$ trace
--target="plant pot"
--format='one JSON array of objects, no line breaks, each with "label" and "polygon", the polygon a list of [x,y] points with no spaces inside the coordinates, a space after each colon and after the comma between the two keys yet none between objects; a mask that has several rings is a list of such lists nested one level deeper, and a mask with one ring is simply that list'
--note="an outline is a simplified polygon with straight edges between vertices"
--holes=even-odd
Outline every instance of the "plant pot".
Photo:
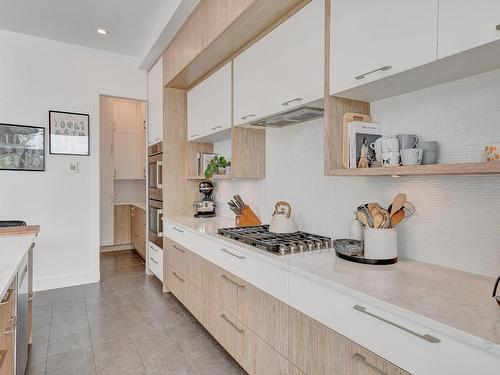
[{"label": "plant pot", "polygon": [[218,174],[226,174],[226,168],[223,168],[219,167],[218,170]]}]

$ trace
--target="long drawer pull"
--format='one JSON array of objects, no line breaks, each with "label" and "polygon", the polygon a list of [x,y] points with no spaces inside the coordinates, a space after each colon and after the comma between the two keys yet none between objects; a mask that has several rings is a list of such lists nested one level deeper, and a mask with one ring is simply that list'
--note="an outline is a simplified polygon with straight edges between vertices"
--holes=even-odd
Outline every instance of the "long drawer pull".
[{"label": "long drawer pull", "polygon": [[299,102],[303,100],[303,98],[299,97],[292,99],[285,102],[281,103],[282,106],[287,106],[292,103],[296,101]]},{"label": "long drawer pull", "polygon": [[392,69],[392,66],[388,65],[382,67],[365,73],[354,77],[356,80],[360,80],[366,78],[366,76],[377,72],[380,71],[386,71]]},{"label": "long drawer pull", "polygon": [[28,302],[34,301],[33,300],[35,296],[36,292],[30,292],[28,298]]},{"label": "long drawer pull", "polygon": [[240,118],[243,120],[245,120],[249,118],[254,117],[257,115],[255,114],[250,114],[246,115]]},{"label": "long drawer pull", "polygon": [[241,285],[235,281],[229,278],[227,275],[223,274],[222,273],[221,278],[240,288],[245,288],[245,285]]},{"label": "long drawer pull", "polygon": [[175,227],[171,227],[178,232],[183,233],[184,233],[184,231],[174,226]]},{"label": "long drawer pull", "polygon": [[387,375],[387,374],[372,364],[367,361],[366,357],[358,353],[356,353],[353,355],[353,359],[359,362],[369,368],[382,375]]},{"label": "long drawer pull", "polygon": [[212,130],[216,130],[224,127],[221,125],[217,125],[219,126],[215,126],[210,129]]},{"label": "long drawer pull", "polygon": [[1,300],[0,305],[0,306],[8,304],[11,298],[13,291],[13,289],[8,289],[6,293],[4,298]]},{"label": "long drawer pull", "polygon": [[182,253],[185,253],[185,250],[178,247],[179,246],[173,245],[172,246],[172,247]]},{"label": "long drawer pull", "polygon": [[160,251],[158,249],[152,246],[149,247],[149,248],[154,251],[156,252]]},{"label": "long drawer pull", "polygon": [[500,24],[496,25],[496,30],[499,31],[500,31]]},{"label": "long drawer pull", "polygon": [[439,343],[442,341],[441,340],[432,336],[428,334],[420,334],[414,331],[395,323],[388,320],[384,318],[367,311],[365,307],[358,305],[356,305],[352,307],[354,308],[354,309],[372,317],[400,329],[404,331],[420,338],[430,343]]},{"label": "long drawer pull", "polygon": [[221,314],[220,317],[222,318],[228,323],[237,331],[241,334],[245,334],[245,330],[238,328],[236,324],[234,323],[229,319],[227,317],[225,314]]},{"label": "long drawer pull", "polygon": [[186,281],[182,278],[174,271],[175,272],[172,272],[173,275],[182,282]]},{"label": "long drawer pull", "polygon": [[150,259],[153,263],[158,264],[159,264],[158,261],[157,261],[152,257],[150,257]]},{"label": "long drawer pull", "polygon": [[239,259],[246,259],[246,257],[241,255],[236,254],[224,248],[223,248],[220,250]]},{"label": "long drawer pull", "polygon": [[3,335],[12,334],[13,334],[17,325],[17,316],[12,316],[10,320],[12,321],[10,330],[6,331],[3,332]]}]

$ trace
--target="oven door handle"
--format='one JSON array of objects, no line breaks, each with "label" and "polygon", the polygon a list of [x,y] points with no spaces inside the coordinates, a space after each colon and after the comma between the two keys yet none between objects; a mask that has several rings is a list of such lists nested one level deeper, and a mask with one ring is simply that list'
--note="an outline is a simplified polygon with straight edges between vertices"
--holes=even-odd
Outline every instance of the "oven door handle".
[{"label": "oven door handle", "polygon": [[163,185],[161,179],[161,175],[162,161],[157,161],[156,164],[156,187],[160,189],[161,188],[163,188]]},{"label": "oven door handle", "polygon": [[157,212],[157,237],[162,237],[163,235],[163,211],[162,209],[158,209]]}]

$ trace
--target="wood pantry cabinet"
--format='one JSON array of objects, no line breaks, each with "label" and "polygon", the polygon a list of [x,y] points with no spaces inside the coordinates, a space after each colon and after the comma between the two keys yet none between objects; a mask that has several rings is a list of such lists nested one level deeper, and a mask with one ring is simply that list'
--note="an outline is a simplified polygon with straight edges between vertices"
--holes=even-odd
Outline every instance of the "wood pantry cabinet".
[{"label": "wood pantry cabinet", "polygon": [[146,255],[146,215],[144,210],[135,206],[126,204],[122,205],[117,204],[114,208],[114,245],[123,245],[130,244],[144,259]]}]

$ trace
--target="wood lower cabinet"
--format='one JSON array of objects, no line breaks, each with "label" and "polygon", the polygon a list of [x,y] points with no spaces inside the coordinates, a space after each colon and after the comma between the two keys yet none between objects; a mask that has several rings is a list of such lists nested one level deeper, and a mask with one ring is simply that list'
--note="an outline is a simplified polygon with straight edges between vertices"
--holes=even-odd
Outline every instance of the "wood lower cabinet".
[{"label": "wood lower cabinet", "polygon": [[146,224],[145,211],[137,207],[133,206],[131,208],[131,243],[133,248],[144,258],[146,257]]},{"label": "wood lower cabinet", "polygon": [[9,288],[6,294],[0,302],[0,375],[12,375],[14,370],[15,340],[14,330],[15,328],[15,301],[17,292],[16,289],[16,278]]},{"label": "wood lower cabinet", "polygon": [[166,239],[164,241],[164,250],[169,264],[180,272],[184,274],[185,272],[185,260],[184,258],[187,250],[180,245],[170,240]]},{"label": "wood lower cabinet", "polygon": [[299,375],[303,373],[294,366],[282,355],[261,338],[257,336],[255,351],[255,364],[254,375]]},{"label": "wood lower cabinet", "polygon": [[202,325],[206,326],[207,322],[207,308],[208,298],[204,290],[197,286],[192,282],[188,278],[184,290],[184,303],[186,307],[191,313]]},{"label": "wood lower cabinet", "polygon": [[243,287],[240,279],[230,273],[215,265],[208,263],[206,268],[207,280],[207,290],[212,299],[213,299],[232,315],[237,317],[238,305],[238,297],[239,289]]},{"label": "wood lower cabinet", "polygon": [[164,277],[169,289],[174,295],[181,303],[185,304],[185,292],[186,280],[184,276],[179,271],[174,268],[167,262],[165,268]]},{"label": "wood lower cabinet", "polygon": [[114,235],[113,239],[114,245],[129,244],[131,243],[131,205],[114,205]]}]

